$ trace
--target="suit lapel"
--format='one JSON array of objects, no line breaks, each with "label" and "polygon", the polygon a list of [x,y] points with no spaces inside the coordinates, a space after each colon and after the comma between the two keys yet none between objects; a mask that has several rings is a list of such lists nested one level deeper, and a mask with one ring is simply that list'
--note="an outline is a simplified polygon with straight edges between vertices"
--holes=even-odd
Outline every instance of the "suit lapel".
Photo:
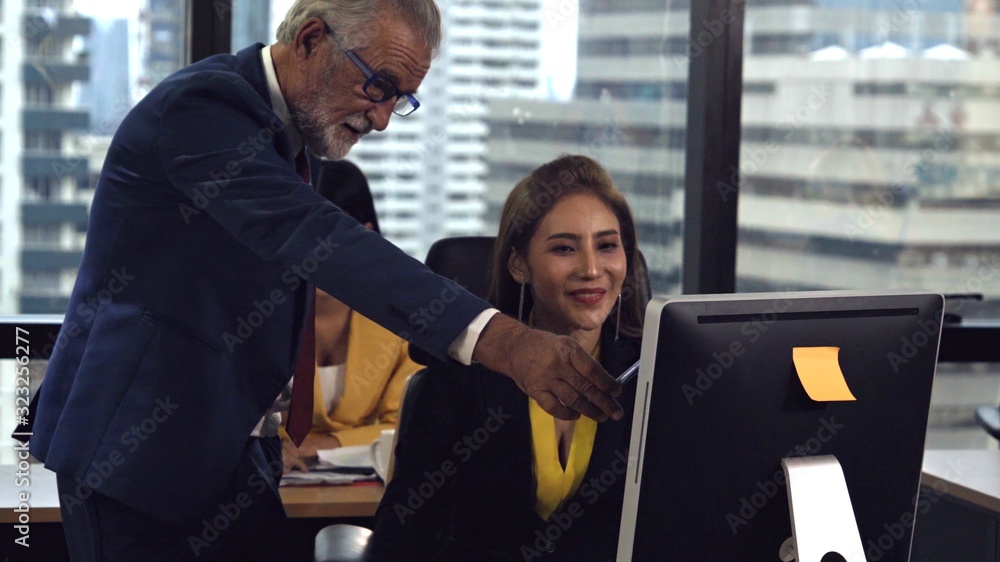
[{"label": "suit lapel", "polygon": [[[261,43],[257,43],[240,51],[236,55],[236,70],[251,86],[269,108],[273,109],[262,58],[261,51],[265,46]],[[292,145],[288,131],[291,125],[285,125],[283,130],[275,138],[275,146],[280,154],[285,154],[287,158],[294,159],[296,155],[291,153]]]}]

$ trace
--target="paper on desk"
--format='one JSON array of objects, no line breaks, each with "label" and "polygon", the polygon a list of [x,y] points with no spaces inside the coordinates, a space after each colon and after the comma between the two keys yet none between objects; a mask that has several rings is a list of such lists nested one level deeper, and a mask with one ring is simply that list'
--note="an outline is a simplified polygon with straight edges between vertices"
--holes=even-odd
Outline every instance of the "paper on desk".
[{"label": "paper on desk", "polygon": [[838,361],[839,347],[794,347],[793,352],[793,362],[800,381],[809,397],[813,400],[819,402],[844,401],[856,401],[855,397],[848,386]]},{"label": "paper on desk", "polygon": [[362,445],[358,446],[347,446],[330,449],[318,450],[319,463],[318,468],[334,468],[339,467],[362,468],[369,468],[374,472],[369,445]]},{"label": "paper on desk", "polygon": [[[359,446],[348,446],[321,450],[317,450],[318,462],[307,472],[294,471],[283,476],[281,486],[350,484],[354,482],[376,480],[377,476],[371,462],[370,446],[365,445]],[[351,472],[344,472],[345,468]]]},{"label": "paper on desk", "polygon": [[304,472],[294,471],[283,476],[281,482],[281,486],[338,485],[351,484],[357,482],[378,480],[375,475],[347,474],[318,470],[312,470],[309,472]]}]

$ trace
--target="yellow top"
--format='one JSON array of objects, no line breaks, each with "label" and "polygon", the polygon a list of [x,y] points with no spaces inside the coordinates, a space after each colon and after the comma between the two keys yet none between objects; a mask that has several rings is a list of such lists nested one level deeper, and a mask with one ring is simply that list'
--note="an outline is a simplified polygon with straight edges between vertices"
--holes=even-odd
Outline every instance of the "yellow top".
[{"label": "yellow top", "polygon": [[[323,402],[320,377],[315,377],[314,408],[311,432],[336,436],[343,446],[366,445],[378,438],[382,430],[395,428],[398,421],[398,411],[405,383],[409,376],[424,367],[409,359],[407,342],[356,311],[352,311],[349,329],[344,391],[333,411],[328,413]],[[284,439],[286,435],[283,424],[279,431]]]},{"label": "yellow top", "polygon": [[533,470],[537,482],[535,511],[543,520],[547,520],[566,500],[574,495],[582,484],[592,454],[597,428],[597,422],[583,415],[576,421],[565,470],[560,463],[554,417],[543,410],[534,399],[529,398],[529,411],[531,427],[534,465]]}]

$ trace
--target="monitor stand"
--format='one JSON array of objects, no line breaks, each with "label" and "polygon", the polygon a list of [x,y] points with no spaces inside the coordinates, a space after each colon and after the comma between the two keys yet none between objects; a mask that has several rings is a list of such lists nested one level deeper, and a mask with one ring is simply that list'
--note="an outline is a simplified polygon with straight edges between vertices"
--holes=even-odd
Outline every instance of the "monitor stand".
[{"label": "monitor stand", "polygon": [[848,489],[840,463],[833,455],[810,457],[796,457],[782,459],[782,465],[786,478],[793,535],[782,546],[779,555],[783,562],[821,562],[828,553],[837,553],[848,562],[867,562]]}]

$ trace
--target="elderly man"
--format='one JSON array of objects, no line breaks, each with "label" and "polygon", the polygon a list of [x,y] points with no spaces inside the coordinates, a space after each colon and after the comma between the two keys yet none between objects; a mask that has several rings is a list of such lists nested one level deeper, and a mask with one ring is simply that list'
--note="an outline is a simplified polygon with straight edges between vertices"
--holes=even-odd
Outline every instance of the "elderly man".
[{"label": "elderly man", "polygon": [[[438,357],[481,364],[508,375],[547,410],[558,417],[620,417],[616,383],[570,339],[527,329],[422,266],[318,197],[303,179],[308,170],[304,148],[328,158],[342,158],[366,132],[385,129],[393,112],[406,115],[420,105],[415,96],[440,40],[440,15],[432,0],[297,0],[279,30],[279,42],[201,61],[164,80],[127,116],[113,140],[94,197],[86,248],[67,314],[40,396],[31,450],[57,474],[65,529],[74,560],[275,559],[284,517],[274,475],[280,445],[271,434],[275,397],[283,394],[297,361],[311,345],[310,312],[314,285]],[[296,403],[312,402],[307,381],[293,390],[289,433],[296,423]],[[113,299],[96,299],[113,282]]]}]

